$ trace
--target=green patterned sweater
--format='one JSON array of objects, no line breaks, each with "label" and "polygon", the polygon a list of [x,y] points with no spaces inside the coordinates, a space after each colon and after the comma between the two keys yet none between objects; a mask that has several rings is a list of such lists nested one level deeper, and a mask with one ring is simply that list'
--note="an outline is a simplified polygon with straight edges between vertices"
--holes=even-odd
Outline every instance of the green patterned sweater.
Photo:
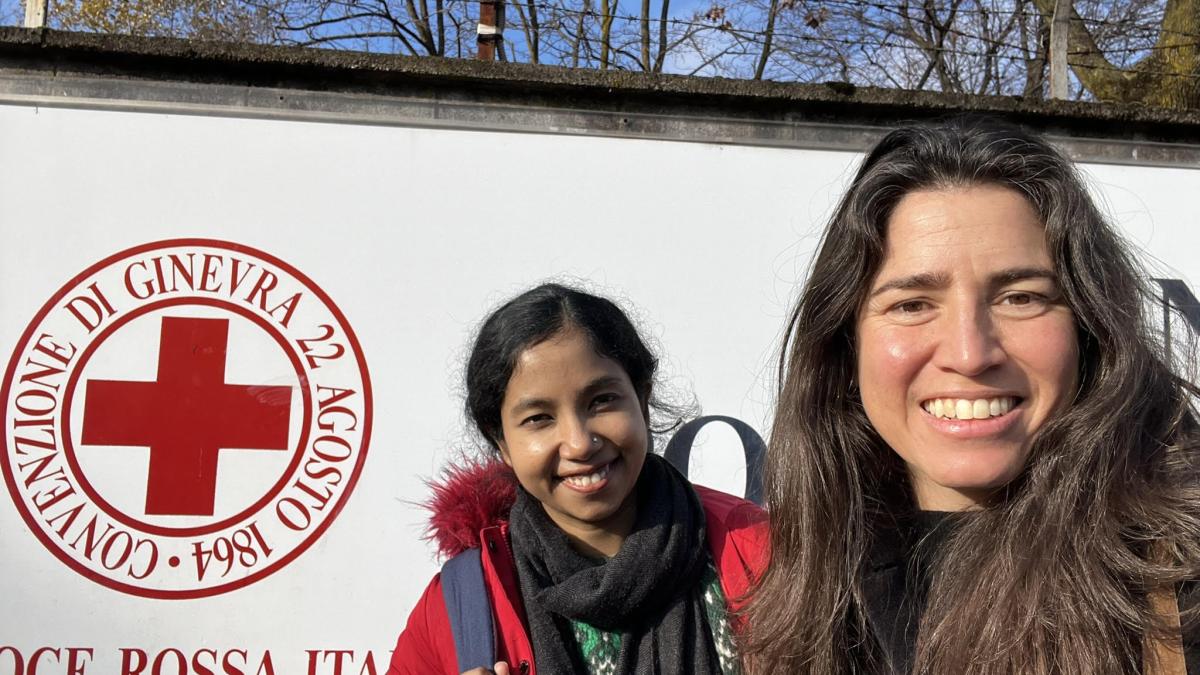
[{"label": "green patterned sweater", "polygon": [[[740,661],[727,616],[725,597],[714,567],[710,562],[701,581],[704,591],[703,596],[708,623],[719,659],[722,675],[741,675]],[[588,670],[588,675],[615,675],[622,642],[622,634],[605,632],[581,622],[572,622],[574,636]]]}]

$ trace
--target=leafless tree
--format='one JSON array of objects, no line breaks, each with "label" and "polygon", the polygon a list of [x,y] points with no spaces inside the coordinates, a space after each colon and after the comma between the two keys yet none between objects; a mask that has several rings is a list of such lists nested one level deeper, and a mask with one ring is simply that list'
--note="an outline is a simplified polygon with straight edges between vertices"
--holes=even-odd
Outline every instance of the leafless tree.
[{"label": "leafless tree", "polygon": [[[1094,1],[1073,6],[1068,39],[1068,65],[1085,89],[1097,99],[1125,102],[1138,102],[1172,108],[1200,108],[1200,0],[1172,0],[1135,7],[1133,2],[1107,3]],[[1052,11],[1053,0],[1034,0],[1044,14]]]},{"label": "leafless tree", "polygon": [[49,25],[60,29],[154,36],[175,36],[199,39],[247,42],[271,41],[273,24],[267,3],[257,6],[231,0],[125,0],[118,2],[111,0],[53,0],[50,5]]},{"label": "leafless tree", "polygon": [[[446,56],[448,37],[456,42],[452,55],[461,56],[462,44],[457,35],[469,27],[472,33],[478,15],[476,3],[463,0],[280,0],[272,4],[276,38],[279,42],[304,46],[322,46],[427,56]],[[246,0],[249,5],[262,0]]]}]

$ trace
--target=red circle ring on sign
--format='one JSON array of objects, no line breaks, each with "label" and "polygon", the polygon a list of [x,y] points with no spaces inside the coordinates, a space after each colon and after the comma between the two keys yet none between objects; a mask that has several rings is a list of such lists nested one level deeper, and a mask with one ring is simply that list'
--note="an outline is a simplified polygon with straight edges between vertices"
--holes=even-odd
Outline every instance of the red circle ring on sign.
[{"label": "red circle ring on sign", "polygon": [[19,496],[15,475],[9,463],[7,448],[9,443],[7,424],[0,428],[0,439],[6,449],[0,459],[6,485],[19,512],[29,528],[50,552],[81,575],[103,586],[135,596],[162,599],[186,599],[214,596],[250,585],[274,573],[294,560],[320,538],[338,515],[355,487],[366,459],[372,425],[373,411],[370,379],[365,358],[356,336],[343,314],[327,295],[306,276],[285,262],[250,246],[220,240],[200,238],[182,238],[157,241],[125,249],[94,264],[71,279],[44,304],[22,334],[7,367],[0,393],[0,400],[8,402],[13,377],[23,351],[35,330],[59,301],[93,274],[119,260],[156,249],[191,246],[212,248],[247,254],[268,262],[285,271],[299,281],[323,303],[340,325],[355,356],[363,384],[363,406],[364,412],[362,440],[358,459],[350,475],[341,498],[334,504],[327,517],[299,544],[278,560],[254,573],[228,583],[207,588],[175,591],[142,588],[110,579],[82,565],[62,551],[40,527]]},{"label": "red circle ring on sign", "polygon": [[[64,388],[60,426],[64,456],[82,490],[111,518],[133,529],[165,537],[180,537],[202,535],[222,530],[264,507],[282,490],[298,467],[308,442],[312,413],[312,397],[308,387],[309,382],[298,357],[289,349],[285,337],[261,317],[246,309],[224,300],[209,298],[182,297],[152,302],[125,313],[111,323],[93,339],[83,351]],[[263,497],[235,515],[212,524],[192,527],[174,528],[139,521],[115,508],[97,492],[88,480],[77,459],[70,431],[70,417],[73,394],[84,367],[95,351],[113,332],[130,321],[155,310],[182,305],[198,305],[225,309],[249,319],[269,334],[284,350],[292,364],[300,381],[303,410],[300,436],[285,472]]]}]

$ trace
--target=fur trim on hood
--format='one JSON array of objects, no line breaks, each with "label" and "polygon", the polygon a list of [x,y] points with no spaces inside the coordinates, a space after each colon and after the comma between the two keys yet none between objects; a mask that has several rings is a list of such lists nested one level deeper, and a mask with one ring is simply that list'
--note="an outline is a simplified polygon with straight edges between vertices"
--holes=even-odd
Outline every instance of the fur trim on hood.
[{"label": "fur trim on hood", "polygon": [[509,513],[515,501],[517,482],[514,474],[508,466],[499,460],[482,460],[466,459],[462,463],[450,465],[443,469],[440,479],[427,481],[433,495],[422,506],[430,511],[431,515],[425,538],[435,543],[439,554],[447,559],[467,549],[480,546],[480,530],[507,522]]}]

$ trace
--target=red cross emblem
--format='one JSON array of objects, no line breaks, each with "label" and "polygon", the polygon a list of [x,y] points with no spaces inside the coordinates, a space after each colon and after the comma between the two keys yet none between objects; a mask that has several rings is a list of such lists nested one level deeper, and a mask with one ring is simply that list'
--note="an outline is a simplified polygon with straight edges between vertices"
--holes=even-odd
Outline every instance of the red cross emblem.
[{"label": "red cross emblem", "polygon": [[163,317],[158,360],[158,380],[153,382],[90,380],[87,388],[82,437],[83,444],[150,447],[146,513],[157,515],[213,515],[220,449],[287,450],[291,387],[234,385],[225,382],[228,319]]},{"label": "red cross emblem", "polygon": [[362,351],[345,316],[317,284],[287,263],[242,244],[203,239],[179,239],[145,244],[110,255],[73,278],[45,303],[20,338],[0,385],[5,421],[0,426],[0,473],[25,524],[50,552],[89,580],[132,595],[169,599],[205,597],[242,588],[285,567],[321,537],[345,504],[363,467],[371,426],[371,386]]}]

